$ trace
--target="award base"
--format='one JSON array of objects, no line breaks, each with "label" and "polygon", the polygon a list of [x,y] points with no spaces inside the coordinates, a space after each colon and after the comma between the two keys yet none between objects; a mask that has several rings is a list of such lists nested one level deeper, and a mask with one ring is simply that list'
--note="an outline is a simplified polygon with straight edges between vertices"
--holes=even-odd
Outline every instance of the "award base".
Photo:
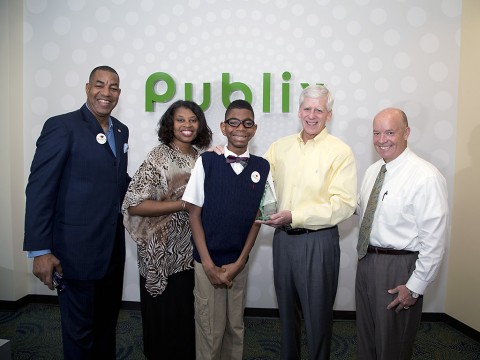
[{"label": "award base", "polygon": [[277,212],[276,202],[269,204],[262,204],[264,205],[260,208],[260,212],[262,214],[255,219],[260,220],[261,220],[265,221],[270,220],[270,215],[271,215]]},{"label": "award base", "polygon": [[266,221],[270,220],[270,216],[262,216],[264,215],[257,217],[256,220]]}]

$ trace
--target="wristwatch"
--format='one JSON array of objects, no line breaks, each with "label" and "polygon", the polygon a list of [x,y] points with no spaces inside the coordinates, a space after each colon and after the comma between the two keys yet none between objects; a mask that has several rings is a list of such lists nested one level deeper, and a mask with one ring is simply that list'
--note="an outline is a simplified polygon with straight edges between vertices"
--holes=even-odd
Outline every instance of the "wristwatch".
[{"label": "wristwatch", "polygon": [[419,298],[420,295],[419,294],[414,292],[407,288],[408,292],[412,298],[416,299]]}]

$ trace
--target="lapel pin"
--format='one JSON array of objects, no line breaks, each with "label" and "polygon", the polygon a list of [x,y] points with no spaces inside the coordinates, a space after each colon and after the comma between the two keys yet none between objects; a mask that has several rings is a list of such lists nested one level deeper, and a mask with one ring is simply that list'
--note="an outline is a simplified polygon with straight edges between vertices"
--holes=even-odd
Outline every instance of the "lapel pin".
[{"label": "lapel pin", "polygon": [[100,144],[105,144],[107,140],[105,134],[101,133],[100,133],[96,135],[96,141]]}]

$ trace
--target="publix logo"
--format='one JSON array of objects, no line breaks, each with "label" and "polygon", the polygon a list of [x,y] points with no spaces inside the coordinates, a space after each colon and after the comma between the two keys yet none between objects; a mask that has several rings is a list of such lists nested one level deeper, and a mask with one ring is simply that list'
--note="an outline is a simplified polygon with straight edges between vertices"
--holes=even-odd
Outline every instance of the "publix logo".
[{"label": "publix logo", "polygon": [[[172,100],[177,90],[177,85],[174,79],[170,74],[163,72],[157,72],[150,75],[147,79],[145,87],[145,112],[154,112],[154,103],[167,103]],[[227,108],[230,103],[230,97],[233,92],[242,92],[246,101],[252,103],[253,99],[253,93],[251,87],[242,82],[232,82],[230,73],[222,73],[221,80],[221,96],[223,105]],[[184,83],[184,99],[197,102],[204,112],[211,106],[211,83],[203,83],[203,99],[193,99],[193,83]],[[285,71],[282,75],[281,94],[281,110],[284,114],[290,112],[290,101],[291,85],[290,81],[292,77],[290,72]],[[265,114],[271,112],[271,80],[272,76],[271,73],[263,73],[262,84],[262,109]],[[303,89],[311,84],[306,83],[299,83],[302,89]],[[156,93],[159,88],[163,89],[161,93]]]}]

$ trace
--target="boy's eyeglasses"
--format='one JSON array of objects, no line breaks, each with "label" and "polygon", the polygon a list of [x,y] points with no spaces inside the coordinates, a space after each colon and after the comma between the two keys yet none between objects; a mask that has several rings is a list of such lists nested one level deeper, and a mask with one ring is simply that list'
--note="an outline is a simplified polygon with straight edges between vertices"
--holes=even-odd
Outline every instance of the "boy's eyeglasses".
[{"label": "boy's eyeglasses", "polygon": [[250,128],[254,126],[255,124],[256,123],[252,120],[250,119],[240,120],[235,118],[231,118],[224,121],[226,123],[230,126],[234,127],[238,127],[241,123],[246,128]]}]

